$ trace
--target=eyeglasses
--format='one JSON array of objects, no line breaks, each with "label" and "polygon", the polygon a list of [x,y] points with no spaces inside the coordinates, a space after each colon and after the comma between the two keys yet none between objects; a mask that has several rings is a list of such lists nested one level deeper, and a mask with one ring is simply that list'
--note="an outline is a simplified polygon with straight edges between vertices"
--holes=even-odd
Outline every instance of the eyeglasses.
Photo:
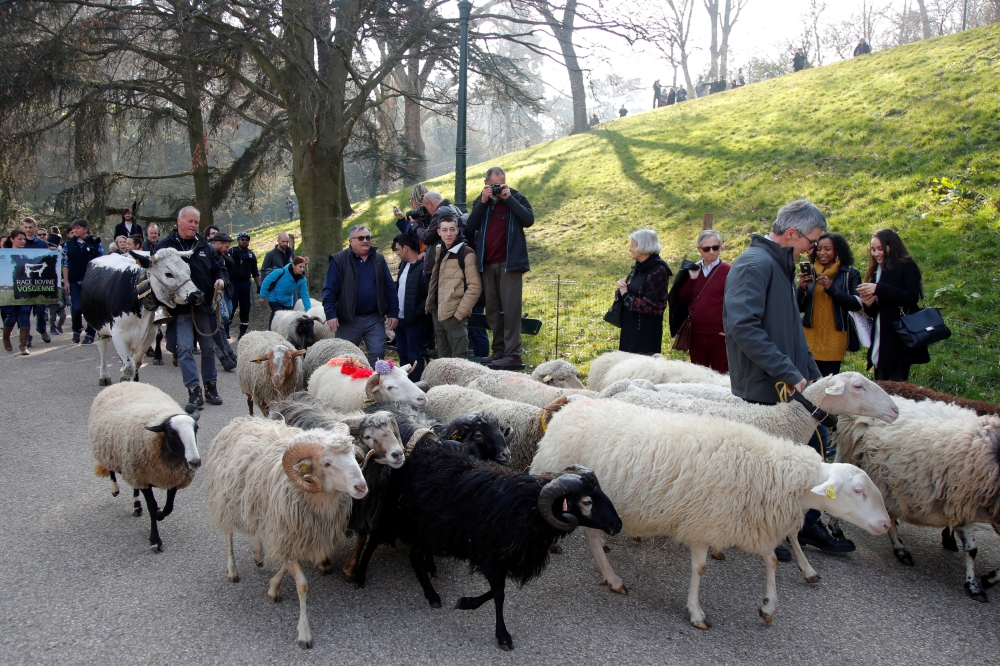
[{"label": "eyeglasses", "polygon": [[721,249],[721,245],[710,246],[700,247],[699,250],[704,253],[717,252]]},{"label": "eyeglasses", "polygon": [[363,242],[370,242],[372,237],[371,235],[366,235],[364,236],[360,236],[352,237],[351,240],[357,240]]}]

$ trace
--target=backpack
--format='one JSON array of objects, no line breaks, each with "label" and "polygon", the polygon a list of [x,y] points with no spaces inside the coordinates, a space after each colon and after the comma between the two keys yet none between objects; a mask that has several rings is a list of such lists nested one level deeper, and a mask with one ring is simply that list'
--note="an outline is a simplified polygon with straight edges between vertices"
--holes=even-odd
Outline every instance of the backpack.
[{"label": "backpack", "polygon": [[[468,242],[466,241],[462,252],[459,252],[457,256],[458,263],[462,273],[463,281],[463,292],[467,290],[467,281],[465,277],[465,261],[467,256],[471,254],[474,256],[475,254],[474,250],[470,247]],[[476,307],[485,305],[485,289],[481,288],[481,292],[478,301],[473,305]],[[449,252],[446,249],[441,255],[439,262],[439,274],[440,272],[440,267]]]}]

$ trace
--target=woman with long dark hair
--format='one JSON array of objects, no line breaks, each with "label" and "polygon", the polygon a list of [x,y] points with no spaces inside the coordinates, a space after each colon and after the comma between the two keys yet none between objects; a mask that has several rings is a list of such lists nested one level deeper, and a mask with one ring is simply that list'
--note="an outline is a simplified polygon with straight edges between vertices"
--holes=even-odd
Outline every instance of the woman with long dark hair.
[{"label": "woman with long dark hair", "polygon": [[844,237],[836,233],[828,232],[821,235],[812,256],[813,262],[811,273],[800,272],[797,293],[807,343],[821,373],[825,376],[839,373],[841,364],[847,351],[858,351],[861,347],[851,324],[849,311],[862,311],[863,305],[857,289],[861,281],[861,274],[854,266],[854,257],[849,245]]},{"label": "woman with long dark hair", "polygon": [[919,310],[919,302],[923,295],[921,272],[898,234],[890,229],[881,229],[873,235],[870,243],[871,259],[864,282],[857,288],[866,311],[874,320],[872,345],[869,351],[869,367],[875,367],[875,379],[883,380],[907,381],[911,365],[930,362],[927,346],[910,349],[905,346],[896,333],[894,324],[905,314],[910,314]]},{"label": "woman with long dark hair", "polygon": [[[3,345],[5,350],[9,352],[13,351],[11,336],[15,326],[19,327],[19,350],[22,355],[29,355],[28,347],[29,343],[31,314],[33,309],[31,305],[13,305],[0,308],[0,317],[2,317],[3,331]],[[25,247],[26,241],[26,235],[21,229],[14,229],[9,237],[4,239],[3,247],[10,249],[21,249]]]},{"label": "woman with long dark hair", "polygon": [[662,352],[663,316],[667,306],[669,277],[673,274],[667,264],[658,256],[662,248],[655,230],[641,229],[630,233],[630,253],[635,263],[627,279],[618,281],[617,288],[623,299],[622,307],[623,317],[619,350],[639,354],[651,355]]}]

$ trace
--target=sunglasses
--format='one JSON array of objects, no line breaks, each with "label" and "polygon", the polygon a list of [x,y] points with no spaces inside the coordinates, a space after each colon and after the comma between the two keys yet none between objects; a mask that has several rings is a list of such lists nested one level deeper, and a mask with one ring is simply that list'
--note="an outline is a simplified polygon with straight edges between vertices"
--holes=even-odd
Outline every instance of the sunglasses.
[{"label": "sunglasses", "polygon": [[712,252],[717,252],[721,249],[721,245],[714,245],[712,246],[707,246],[699,248],[701,252],[705,253]]},{"label": "sunglasses", "polygon": [[351,240],[358,240],[362,242],[370,242],[372,237],[371,235],[366,235],[364,236],[357,236],[352,238]]}]

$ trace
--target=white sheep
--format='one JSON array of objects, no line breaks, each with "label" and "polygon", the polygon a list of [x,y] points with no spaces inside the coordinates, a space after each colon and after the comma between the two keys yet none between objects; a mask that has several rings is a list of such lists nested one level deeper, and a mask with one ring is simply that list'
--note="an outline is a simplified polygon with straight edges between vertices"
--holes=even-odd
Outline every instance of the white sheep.
[{"label": "white sheep", "polygon": [[226,536],[228,579],[234,583],[239,581],[233,549],[233,531],[245,533],[254,540],[254,558],[260,567],[265,563],[281,566],[269,583],[268,596],[274,602],[281,601],[280,584],[287,572],[294,577],[299,599],[298,646],[310,649],[312,640],[306,607],[307,581],[301,565],[302,561],[320,562],[334,550],[344,535],[350,514],[352,498],[361,499],[367,492],[367,485],[355,457],[354,441],[346,424],[340,424],[331,430],[316,429],[305,431],[271,420],[243,417],[230,422],[214,439],[206,465],[207,489],[213,522]]},{"label": "white sheep", "polygon": [[[813,449],[768,435],[753,427],[711,416],[675,414],[622,403],[610,411],[608,401],[582,399],[570,402],[552,417],[531,467],[532,474],[561,469],[571,461],[593,471],[623,520],[623,533],[631,537],[668,536],[690,547],[692,572],[688,601],[691,624],[704,630],[708,627],[697,594],[709,547],[736,547],[763,557],[768,578],[760,615],[770,625],[776,602],[775,575],[777,560],[773,550],[788,535],[803,573],[809,578],[811,570],[803,561],[796,537],[807,509],[817,509],[845,519],[873,533],[884,534],[891,526],[878,490],[864,472],[853,465],[824,463]],[[606,582],[616,591],[625,592],[622,581],[611,569],[601,543],[600,533],[586,530],[588,543]]]},{"label": "white sheep", "polygon": [[308,349],[300,366],[298,385],[298,390],[305,390],[308,385],[308,381],[315,369],[327,363],[334,358],[353,358],[359,361],[364,367],[370,367],[366,354],[358,347],[346,339],[332,339],[318,340],[313,346]]},{"label": "white sheep", "polygon": [[572,364],[562,359],[553,359],[537,366],[531,374],[532,378],[543,383],[559,388],[578,389],[585,389],[584,384],[579,380],[577,368]]},{"label": "white sheep", "polygon": [[422,374],[422,379],[431,387],[447,385],[455,385],[464,386],[474,379],[478,377],[490,374],[492,371],[484,365],[459,358],[444,358],[434,360],[427,364]]},{"label": "white sheep", "polygon": [[399,366],[387,360],[376,361],[374,370],[352,359],[336,358],[317,368],[308,379],[308,392],[335,409],[346,412],[362,409],[367,405],[376,402],[404,402],[415,407],[424,407],[427,403],[427,396],[407,376],[411,369],[411,365]]},{"label": "white sheep", "polygon": [[285,338],[275,332],[267,331],[251,331],[242,336],[238,345],[237,373],[240,390],[246,395],[249,414],[253,415],[254,403],[260,409],[263,415],[268,415],[268,405],[282,399],[294,392],[298,378],[298,367],[301,363],[299,357],[305,354],[306,350],[295,350]]},{"label": "white sheep", "polygon": [[[774,436],[788,439],[801,444],[808,443],[821,420],[812,415],[807,407],[791,399],[786,403],[774,405],[760,405],[741,401],[737,403],[706,400],[664,391],[656,392],[630,390],[615,395],[614,400],[677,413],[708,414],[753,426]],[[801,396],[830,415],[858,415],[879,418],[890,423],[896,419],[899,412],[891,397],[875,383],[855,371],[821,378],[806,388]]]},{"label": "white sheep", "polygon": [[275,332],[282,336],[296,349],[307,349],[316,342],[315,327],[318,323],[322,328],[326,327],[308,314],[292,310],[275,311],[270,327],[270,331]]},{"label": "white sheep", "polygon": [[[159,536],[157,524],[172,512],[176,491],[190,485],[201,462],[196,440],[197,415],[190,416],[165,392],[148,384],[125,382],[102,390],[95,398],[91,408],[88,427],[92,453],[96,461],[95,474],[110,477],[113,497],[120,493],[115,474],[120,474],[125,482],[133,487],[133,515],[140,516],[142,509],[137,496],[141,492],[145,499],[151,522],[149,540],[153,552],[162,552],[162,542]],[[167,499],[163,510],[159,512],[153,492],[154,487],[167,489]]]},{"label": "white sheep", "polygon": [[672,393],[685,395],[692,398],[711,400],[718,402],[731,402],[741,404],[746,403],[743,399],[733,394],[730,388],[709,384],[672,382],[656,384],[655,387],[660,390]]},{"label": "white sheep", "polygon": [[708,368],[688,362],[667,359],[659,354],[648,356],[619,351],[615,351],[601,355],[592,362],[588,379],[589,390],[599,391],[620,379],[646,379],[655,384],[674,382],[688,382],[710,384],[730,388],[730,381],[728,375],[722,375]]},{"label": "white sheep", "polygon": [[[600,392],[591,391],[586,389],[572,389],[560,388],[539,382],[522,373],[502,371],[490,371],[489,373],[475,378],[468,382],[465,386],[499,398],[521,402],[539,407],[545,407],[561,397],[580,396],[598,398],[607,398],[629,390],[634,380],[626,379],[613,383]],[[651,384],[643,383],[641,388],[657,390]]]},{"label": "white sheep", "polygon": [[[944,547],[954,550],[962,548],[966,569],[964,588],[975,601],[988,602],[986,589],[1000,581],[1000,571],[993,571],[977,580],[975,569],[977,549],[974,527],[977,522],[990,523],[1000,532],[1000,470],[997,465],[1000,448],[1000,416],[977,416],[973,411],[946,403],[896,398],[901,414],[896,422],[887,425],[865,417],[842,418],[834,437],[837,448],[837,460],[856,464],[867,471],[882,494],[893,524],[889,531],[895,556],[903,564],[913,566],[913,558],[900,539],[895,526],[896,519],[913,524],[946,529]],[[947,535],[949,527],[955,537]]]},{"label": "white sheep", "polygon": [[553,411],[561,407],[565,400],[559,401],[548,409],[536,407],[525,403],[496,398],[475,389],[452,385],[432,387],[427,394],[427,411],[435,418],[443,422],[450,422],[458,416],[475,412],[485,412],[496,417],[503,429],[511,428],[514,436],[510,442],[510,467],[516,471],[526,471],[530,465]]}]

